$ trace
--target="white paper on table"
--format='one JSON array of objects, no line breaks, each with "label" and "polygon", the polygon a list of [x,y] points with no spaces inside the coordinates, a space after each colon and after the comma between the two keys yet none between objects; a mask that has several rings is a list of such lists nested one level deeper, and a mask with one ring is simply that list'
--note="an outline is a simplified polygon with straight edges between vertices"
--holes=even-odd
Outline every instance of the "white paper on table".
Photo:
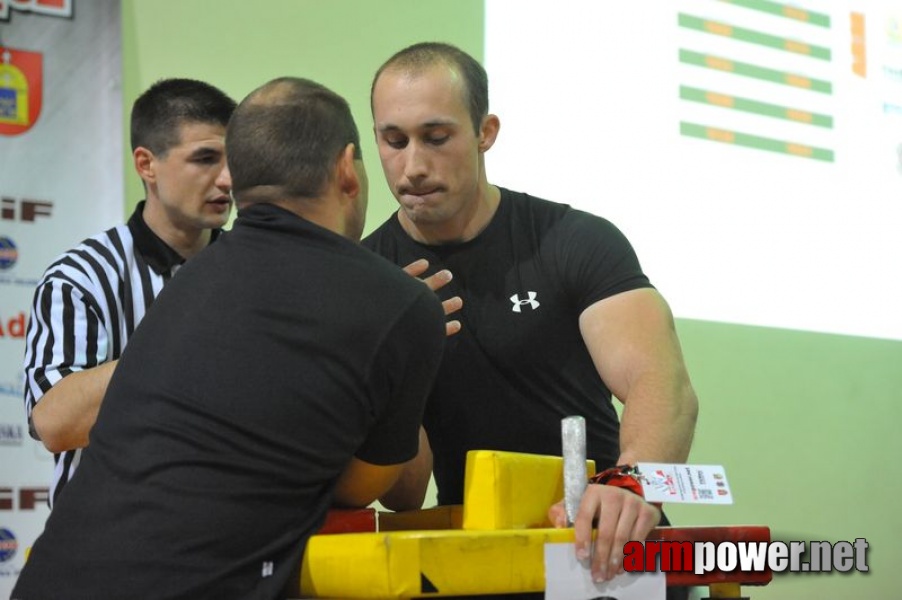
[{"label": "white paper on table", "polygon": [[545,600],[664,600],[666,593],[666,578],[663,572],[624,573],[607,582],[596,583],[592,580],[589,561],[577,561],[574,543],[549,543],[544,546],[545,582]]}]

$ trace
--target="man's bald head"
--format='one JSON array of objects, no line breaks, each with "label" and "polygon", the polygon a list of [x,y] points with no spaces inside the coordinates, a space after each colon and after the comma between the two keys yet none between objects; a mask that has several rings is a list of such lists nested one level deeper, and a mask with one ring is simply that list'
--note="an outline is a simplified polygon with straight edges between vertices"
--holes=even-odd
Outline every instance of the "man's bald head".
[{"label": "man's bald head", "polygon": [[237,107],[229,123],[226,136],[226,154],[232,178],[233,195],[240,204],[279,199],[317,198],[323,191],[339,156],[350,142],[355,148],[355,158],[360,158],[359,134],[347,101],[321,84],[302,78],[285,77],[270,81],[248,95]]}]

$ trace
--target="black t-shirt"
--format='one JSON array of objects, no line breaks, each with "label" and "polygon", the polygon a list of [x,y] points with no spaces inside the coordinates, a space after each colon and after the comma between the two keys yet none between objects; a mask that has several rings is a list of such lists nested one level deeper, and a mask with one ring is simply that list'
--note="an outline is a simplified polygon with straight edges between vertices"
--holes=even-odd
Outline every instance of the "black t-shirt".
[{"label": "black t-shirt", "polygon": [[619,424],[609,390],[600,378],[581,336],[577,318],[592,303],[625,291],[651,286],[626,238],[610,221],[563,205],[502,189],[500,205],[490,224],[476,237],[466,243],[434,246],[416,243],[405,233],[394,215],[362,243],[400,266],[424,257],[431,263],[429,274],[447,267],[454,279],[439,292],[442,300],[458,294],[463,300],[461,332],[448,339],[444,358],[423,418],[434,454],[434,471],[440,504],[461,504],[467,450],[484,449],[561,455],[560,419],[573,415],[584,415],[587,425],[587,454],[602,468],[613,465],[619,454]]},{"label": "black t-shirt", "polygon": [[160,295],[133,336],[116,369],[77,474],[55,508],[20,577],[13,598],[276,598],[301,559],[305,541],[322,524],[336,479],[353,456],[378,465],[396,464],[415,457],[423,405],[439,364],[444,341],[444,316],[435,294],[395,266],[350,241],[270,204],[242,209],[232,231],[187,263]]}]

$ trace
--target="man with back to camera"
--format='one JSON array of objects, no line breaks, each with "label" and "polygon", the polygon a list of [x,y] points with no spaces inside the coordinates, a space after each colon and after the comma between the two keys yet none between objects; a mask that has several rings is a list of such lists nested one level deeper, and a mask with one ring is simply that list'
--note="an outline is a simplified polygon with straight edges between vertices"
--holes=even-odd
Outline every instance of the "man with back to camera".
[{"label": "man with back to camera", "polygon": [[236,103],[220,90],[204,82],[188,79],[164,79],[153,84],[133,103],[130,133],[134,166],[144,185],[146,199],[138,205],[127,223],[94,236],[60,256],[45,272],[37,287],[27,331],[24,364],[26,379],[24,400],[31,434],[55,454],[55,470],[50,492],[52,505],[76,470],[105,391],[122,350],[158,293],[183,264],[216,238],[229,217],[231,180],[226,165],[224,146],[225,129]]},{"label": "man with back to camera", "polygon": [[110,383],[79,470],[55,508],[18,581],[12,598],[277,598],[297,591],[296,575],[307,539],[320,527],[330,504],[364,507],[393,487],[404,462],[416,456],[422,408],[439,364],[445,336],[443,308],[431,289],[357,244],[364,226],[367,192],[357,130],[346,100],[308,79],[281,78],[264,85],[241,102],[227,128],[226,147],[239,214],[231,231],[185,266],[163,291],[128,345]]},{"label": "man with back to camera", "polygon": [[[497,116],[488,113],[487,73],[476,60],[452,45],[423,42],[399,51],[381,66],[374,78],[371,95],[375,135],[384,174],[401,209],[364,240],[363,244],[400,265],[425,257],[434,269],[449,269],[455,277],[440,294],[462,297],[461,332],[450,339],[423,420],[428,439],[417,465],[434,464],[439,504],[459,504],[462,500],[466,451],[488,449],[556,455],[561,453],[560,420],[573,414],[586,417],[588,455],[600,469],[642,461],[684,462],[688,456],[697,414],[697,400],[685,368],[670,309],[645,276],[628,241],[609,221],[568,207],[489,184],[483,155],[492,147],[501,125]],[[588,485],[574,523],[578,557],[591,557],[593,578],[606,581],[622,570],[623,545],[630,539],[643,540],[662,518],[661,511],[630,492],[610,486]],[[411,490],[427,486],[429,471],[409,469],[403,476]],[[550,510],[550,518],[557,527],[567,525],[561,504]],[[623,422],[619,424],[611,399],[612,394],[624,403]],[[598,537],[590,549],[593,520],[599,519]]]}]

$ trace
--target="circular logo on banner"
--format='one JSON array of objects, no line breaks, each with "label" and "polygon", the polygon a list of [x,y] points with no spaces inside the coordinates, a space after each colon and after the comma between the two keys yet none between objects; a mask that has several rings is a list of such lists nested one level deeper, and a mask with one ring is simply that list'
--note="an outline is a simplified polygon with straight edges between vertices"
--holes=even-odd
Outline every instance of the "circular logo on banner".
[{"label": "circular logo on banner", "polygon": [[43,83],[43,54],[4,47],[0,47],[0,77],[3,100],[3,110],[0,110],[0,135],[17,135],[30,129],[37,120],[41,111]]},{"label": "circular logo on banner", "polygon": [[14,534],[9,530],[4,528],[0,528],[0,563],[8,561],[14,557],[18,548],[18,542],[16,539]]},{"label": "circular logo on banner", "polygon": [[0,270],[6,270],[11,268],[16,262],[18,258],[18,251],[16,245],[10,238],[6,237],[0,236]]}]

